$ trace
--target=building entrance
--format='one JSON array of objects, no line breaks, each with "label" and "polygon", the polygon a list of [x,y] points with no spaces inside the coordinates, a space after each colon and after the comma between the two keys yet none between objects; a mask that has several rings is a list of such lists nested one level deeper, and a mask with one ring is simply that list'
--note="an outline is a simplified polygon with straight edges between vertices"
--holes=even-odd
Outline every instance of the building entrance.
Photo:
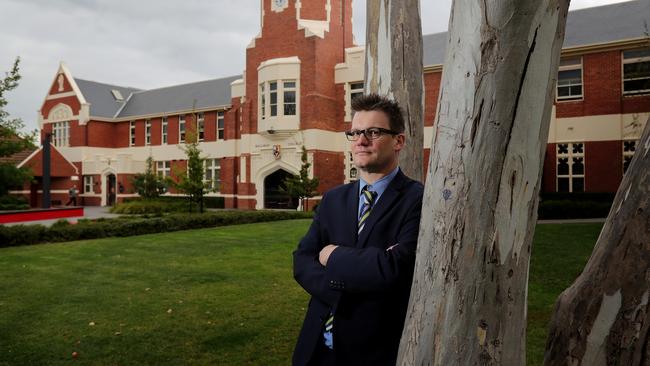
[{"label": "building entrance", "polygon": [[298,204],[297,200],[292,200],[290,196],[282,189],[284,179],[292,175],[285,170],[279,169],[265,178],[264,183],[264,208],[271,209],[296,209]]},{"label": "building entrance", "polygon": [[107,185],[106,200],[108,206],[112,206],[115,205],[116,201],[116,176],[113,174],[109,174],[106,178]]}]

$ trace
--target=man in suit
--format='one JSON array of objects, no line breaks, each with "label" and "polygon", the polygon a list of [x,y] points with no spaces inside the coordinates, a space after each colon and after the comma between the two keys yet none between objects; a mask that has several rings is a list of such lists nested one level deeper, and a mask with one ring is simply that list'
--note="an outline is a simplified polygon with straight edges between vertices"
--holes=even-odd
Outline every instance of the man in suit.
[{"label": "man in suit", "polygon": [[350,131],[345,133],[350,142],[354,163],[359,171],[359,181],[337,187],[325,193],[309,230],[294,253],[294,278],[312,296],[293,356],[293,365],[394,365],[407,309],[413,272],[423,193],[423,185],[406,177],[398,168],[399,154],[405,143],[404,120],[398,103],[381,96],[372,94],[356,97],[352,104],[354,115]]}]

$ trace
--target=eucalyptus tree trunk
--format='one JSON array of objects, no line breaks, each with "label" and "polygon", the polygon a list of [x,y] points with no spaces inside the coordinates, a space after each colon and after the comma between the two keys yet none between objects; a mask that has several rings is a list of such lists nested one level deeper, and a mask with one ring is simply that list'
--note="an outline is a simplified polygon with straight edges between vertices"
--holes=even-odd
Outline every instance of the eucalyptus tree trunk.
[{"label": "eucalyptus tree trunk", "polygon": [[448,44],[424,199],[411,297],[398,357],[399,365],[524,365],[525,359],[527,282],[531,247],[536,219],[542,167],[548,134],[556,78],[569,0],[454,0],[452,7]]},{"label": "eucalyptus tree trunk", "polygon": [[650,307],[649,303],[650,279],[650,119],[646,125],[633,159],[620,187],[594,250],[583,272],[569,288],[562,293],[556,303],[555,313],[551,323],[544,364],[548,366],[555,365],[580,365],[587,366],[610,365],[633,366],[650,365]]},{"label": "eucalyptus tree trunk", "polygon": [[422,37],[419,0],[368,0],[367,5],[365,91],[385,95],[397,101],[403,109],[406,128],[405,132],[407,143],[400,155],[400,168],[411,178],[422,181],[423,177],[423,113],[424,109],[422,47]]}]

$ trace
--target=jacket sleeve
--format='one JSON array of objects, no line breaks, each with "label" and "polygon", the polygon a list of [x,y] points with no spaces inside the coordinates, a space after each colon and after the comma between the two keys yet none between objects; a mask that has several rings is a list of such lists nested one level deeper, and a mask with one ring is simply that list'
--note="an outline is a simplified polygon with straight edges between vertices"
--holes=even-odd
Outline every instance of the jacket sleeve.
[{"label": "jacket sleeve", "polygon": [[358,248],[339,246],[331,253],[326,268],[326,281],[331,288],[346,292],[369,292],[389,290],[406,278],[410,279],[413,273],[422,205],[421,196],[408,209],[397,236],[397,241],[387,249],[372,247]]},{"label": "jacket sleeve", "polygon": [[326,270],[320,263],[318,258],[320,250],[325,246],[321,237],[321,224],[320,213],[326,203],[325,195],[314,216],[313,221],[306,235],[300,242],[297,249],[293,252],[293,262],[294,278],[309,294],[334,308],[340,296],[340,292],[331,289],[326,278]]}]

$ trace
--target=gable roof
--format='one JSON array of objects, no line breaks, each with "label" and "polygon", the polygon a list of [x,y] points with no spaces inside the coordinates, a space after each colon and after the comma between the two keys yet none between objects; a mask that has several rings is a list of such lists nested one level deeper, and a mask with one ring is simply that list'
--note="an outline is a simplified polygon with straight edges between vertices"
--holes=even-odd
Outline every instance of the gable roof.
[{"label": "gable roof", "polygon": [[[583,46],[637,38],[649,37],[647,28],[650,23],[650,0],[636,0],[571,11],[568,14],[563,48]],[[423,66],[441,65],[444,63],[447,40],[447,31],[423,36]]]},{"label": "gable roof", "polygon": [[[77,167],[63,156],[55,146],[50,145],[50,175],[53,177],[67,177],[79,174],[79,171]],[[21,167],[26,167],[30,169],[35,177],[43,177],[43,146],[41,146],[24,159],[21,163],[16,166]]]}]

